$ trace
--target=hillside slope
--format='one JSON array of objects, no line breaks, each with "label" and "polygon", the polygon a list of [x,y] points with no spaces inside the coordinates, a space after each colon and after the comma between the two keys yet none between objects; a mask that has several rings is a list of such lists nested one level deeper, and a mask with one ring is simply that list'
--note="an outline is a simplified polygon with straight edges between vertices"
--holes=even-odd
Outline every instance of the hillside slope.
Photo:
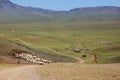
[{"label": "hillside slope", "polygon": [[112,20],[117,18],[119,21],[120,17],[120,7],[110,6],[104,6],[92,7],[78,8],[72,9],[68,11],[56,11],[45,9],[40,8],[26,7],[15,4],[8,0],[0,0],[0,18],[2,18],[2,20],[0,20],[0,23],[4,24],[5,23],[10,23],[27,22],[31,23],[32,20],[34,22],[39,21],[37,22],[45,21],[43,22],[54,21],[81,21],[81,20],[94,21],[98,20],[99,21],[108,19]]},{"label": "hillside slope", "polygon": [[[4,39],[0,39],[0,63],[18,63],[16,62],[20,59],[17,59],[10,55],[10,51],[13,49],[18,49],[27,51],[37,55],[39,57],[44,59],[51,60],[53,62],[76,62],[77,60],[71,57],[65,56],[66,55],[55,54],[51,54],[43,52],[41,52],[31,48],[24,45],[10,40]],[[29,63],[24,60],[21,60],[21,63]]]}]

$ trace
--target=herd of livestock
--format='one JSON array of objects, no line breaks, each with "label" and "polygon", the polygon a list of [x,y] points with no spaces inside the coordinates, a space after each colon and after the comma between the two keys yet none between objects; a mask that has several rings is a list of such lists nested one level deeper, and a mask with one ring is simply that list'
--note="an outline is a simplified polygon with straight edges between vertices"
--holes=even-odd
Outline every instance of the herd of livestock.
[{"label": "herd of livestock", "polygon": [[[22,59],[28,62],[35,63],[33,64],[38,64],[42,65],[46,63],[51,63],[51,61],[37,57],[35,54],[33,54],[30,52],[23,50],[16,49],[12,49],[10,52],[11,55],[15,58]],[[20,61],[17,62],[20,63]]]}]

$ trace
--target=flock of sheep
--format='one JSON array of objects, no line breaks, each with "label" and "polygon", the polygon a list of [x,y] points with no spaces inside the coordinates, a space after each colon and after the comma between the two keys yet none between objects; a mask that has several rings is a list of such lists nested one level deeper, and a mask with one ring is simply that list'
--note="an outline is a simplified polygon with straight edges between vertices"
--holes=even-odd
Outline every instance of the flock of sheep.
[{"label": "flock of sheep", "polygon": [[[34,55],[31,53],[23,50],[13,49],[14,50],[10,51],[11,55],[15,58],[23,59],[28,62],[31,62],[35,64],[39,64],[42,65],[46,63],[51,63],[51,61],[37,57],[34,53]],[[20,63],[20,62],[19,61],[19,63]]]}]

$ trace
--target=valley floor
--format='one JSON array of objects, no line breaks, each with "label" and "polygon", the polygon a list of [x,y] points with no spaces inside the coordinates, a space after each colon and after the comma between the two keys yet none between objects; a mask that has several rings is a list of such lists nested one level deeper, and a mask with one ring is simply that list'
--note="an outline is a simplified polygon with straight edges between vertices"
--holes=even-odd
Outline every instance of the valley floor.
[{"label": "valley floor", "polygon": [[11,68],[5,69],[0,70],[0,80],[120,80],[120,64],[88,64],[72,63],[54,63],[54,64],[38,65],[28,65]]}]

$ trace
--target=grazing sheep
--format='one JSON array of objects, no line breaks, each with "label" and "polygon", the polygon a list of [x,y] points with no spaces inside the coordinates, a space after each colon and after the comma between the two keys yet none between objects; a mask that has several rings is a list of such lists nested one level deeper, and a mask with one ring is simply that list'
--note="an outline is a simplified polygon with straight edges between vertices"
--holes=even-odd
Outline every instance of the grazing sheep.
[{"label": "grazing sheep", "polygon": [[42,65],[46,63],[51,63],[51,61],[40,58],[35,55],[32,54],[32,53],[22,50],[16,49],[12,49],[14,50],[10,51],[10,54],[12,54],[14,58],[18,58],[23,59],[28,62],[36,63],[37,64]]},{"label": "grazing sheep", "polygon": [[38,57],[36,56],[31,55],[31,59],[36,59]]},{"label": "grazing sheep", "polygon": [[44,62],[38,62],[39,65],[44,65]]}]

